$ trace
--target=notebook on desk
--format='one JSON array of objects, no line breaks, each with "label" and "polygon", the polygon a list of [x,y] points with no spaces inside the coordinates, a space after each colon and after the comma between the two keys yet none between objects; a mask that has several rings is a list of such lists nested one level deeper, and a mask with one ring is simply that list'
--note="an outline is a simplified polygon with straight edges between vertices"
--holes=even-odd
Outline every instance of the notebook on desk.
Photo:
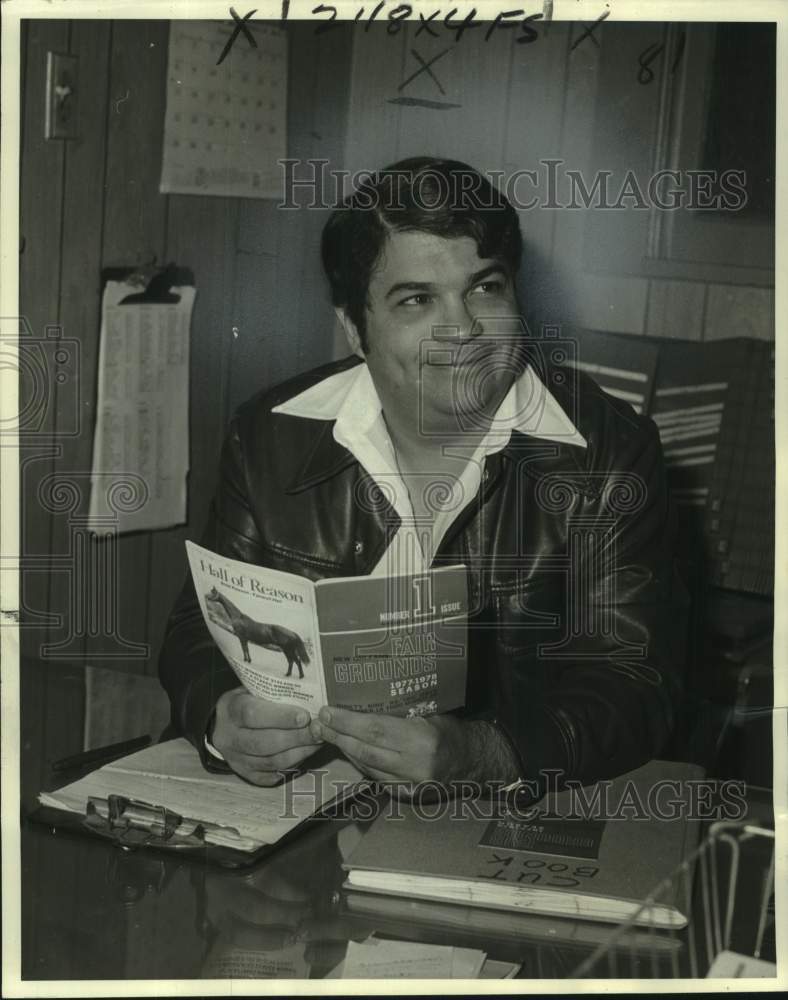
[{"label": "notebook on desk", "polygon": [[659,902],[641,909],[649,894],[689,856],[697,844],[700,827],[691,807],[690,783],[703,777],[703,769],[691,764],[654,761],[614,780],[575,792],[559,792],[522,811],[508,805],[499,813],[484,816],[469,803],[438,804],[431,812],[412,806],[382,813],[343,866],[348,871],[345,889],[456,903],[494,909],[619,923],[635,916],[637,925],[679,929],[687,924],[686,901],[662,895]]},{"label": "notebook on desk", "polygon": [[187,853],[196,851],[219,863],[236,867],[251,864],[291,835],[312,818],[323,815],[370,784],[346,759],[325,759],[320,765],[278,786],[268,788],[251,785],[234,774],[212,774],[203,768],[196,750],[183,738],[162,742],[115,761],[55,791],[40,793],[39,802],[46,810],[71,819],[70,825],[110,838],[123,846],[165,848]]}]

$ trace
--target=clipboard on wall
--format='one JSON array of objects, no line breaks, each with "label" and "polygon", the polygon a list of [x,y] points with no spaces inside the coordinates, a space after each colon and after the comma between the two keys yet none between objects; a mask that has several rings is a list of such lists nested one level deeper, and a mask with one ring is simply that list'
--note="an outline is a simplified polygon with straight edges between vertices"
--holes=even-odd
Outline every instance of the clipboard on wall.
[{"label": "clipboard on wall", "polygon": [[121,301],[121,305],[170,305],[180,303],[181,295],[178,289],[184,286],[194,288],[195,282],[193,271],[171,262],[163,266],[156,266],[155,262],[141,267],[109,267],[101,270],[101,289],[102,295],[109,282],[123,283],[135,287]]},{"label": "clipboard on wall", "polygon": [[186,522],[189,455],[189,349],[191,317],[196,294],[193,271],[170,262],[166,267],[108,268],[101,271],[101,321],[88,528],[94,531],[124,533],[172,527]]}]

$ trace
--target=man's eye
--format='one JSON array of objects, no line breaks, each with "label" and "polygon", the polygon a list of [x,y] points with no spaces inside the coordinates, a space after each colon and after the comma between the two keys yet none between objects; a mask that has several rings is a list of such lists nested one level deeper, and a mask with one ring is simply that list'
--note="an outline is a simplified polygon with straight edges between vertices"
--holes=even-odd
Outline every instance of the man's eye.
[{"label": "man's eye", "polygon": [[502,292],[504,288],[504,284],[501,280],[495,279],[485,281],[481,282],[472,289],[472,293],[479,291],[484,294],[498,294]]},{"label": "man's eye", "polygon": [[400,303],[401,305],[410,306],[427,305],[431,300],[430,296],[426,293],[418,293],[403,299]]}]

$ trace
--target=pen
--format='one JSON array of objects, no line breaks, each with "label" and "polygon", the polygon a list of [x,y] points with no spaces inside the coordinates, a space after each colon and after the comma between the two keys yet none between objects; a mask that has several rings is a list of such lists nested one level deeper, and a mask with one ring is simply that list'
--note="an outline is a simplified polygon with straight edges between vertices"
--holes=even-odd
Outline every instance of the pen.
[{"label": "pen", "polygon": [[52,772],[58,772],[92,764],[104,764],[114,759],[142,749],[151,743],[151,736],[147,734],[129,740],[89,750],[60,759],[52,764]]}]

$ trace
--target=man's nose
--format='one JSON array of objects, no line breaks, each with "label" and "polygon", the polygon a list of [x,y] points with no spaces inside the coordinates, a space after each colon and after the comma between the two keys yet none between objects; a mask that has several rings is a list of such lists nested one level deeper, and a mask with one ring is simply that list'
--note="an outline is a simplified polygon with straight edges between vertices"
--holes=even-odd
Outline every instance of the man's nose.
[{"label": "man's nose", "polygon": [[443,312],[440,325],[435,327],[433,332],[435,340],[454,341],[462,341],[474,338],[483,332],[483,327],[481,322],[474,314],[464,299],[457,299],[446,303]]}]

